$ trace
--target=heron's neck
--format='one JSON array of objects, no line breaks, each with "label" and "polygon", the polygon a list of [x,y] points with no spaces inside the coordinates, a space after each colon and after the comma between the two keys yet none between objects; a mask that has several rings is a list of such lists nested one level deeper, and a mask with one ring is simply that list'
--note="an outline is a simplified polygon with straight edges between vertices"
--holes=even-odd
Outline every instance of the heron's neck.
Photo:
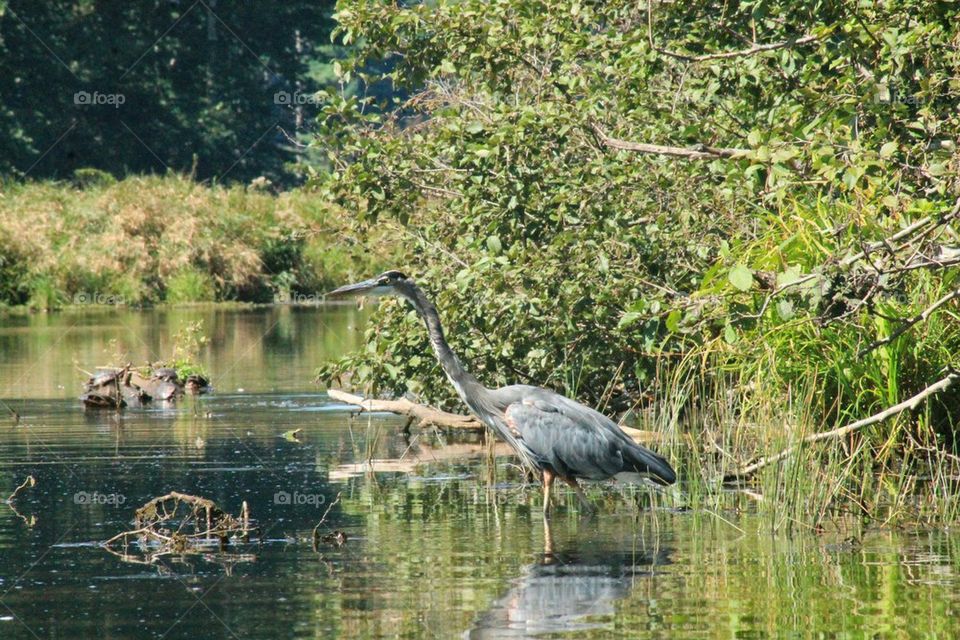
[{"label": "heron's neck", "polygon": [[430,342],[445,373],[461,398],[474,413],[483,418],[486,411],[483,401],[489,392],[474,376],[465,369],[459,359],[447,343],[444,334],[436,308],[419,288],[415,288],[409,299],[423,319],[428,331]]}]

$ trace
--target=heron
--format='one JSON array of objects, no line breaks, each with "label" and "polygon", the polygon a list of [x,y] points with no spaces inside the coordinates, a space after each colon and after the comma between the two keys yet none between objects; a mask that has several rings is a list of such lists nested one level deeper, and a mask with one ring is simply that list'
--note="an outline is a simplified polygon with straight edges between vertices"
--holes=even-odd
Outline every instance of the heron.
[{"label": "heron", "polygon": [[488,390],[467,370],[447,343],[436,307],[418,285],[400,271],[389,270],[374,278],[341,287],[327,294],[331,298],[397,296],[408,301],[424,321],[433,350],[446,376],[470,411],[513,449],[524,466],[540,476],[543,484],[543,516],[549,512],[552,483],[557,479],[572,487],[585,510],[593,510],[582,489],[579,480],[607,480],[611,478],[628,482],[642,482],[645,477],[662,486],[676,482],[676,474],[666,459],[633,441],[612,420],[595,410],[549,389],[521,384]]}]

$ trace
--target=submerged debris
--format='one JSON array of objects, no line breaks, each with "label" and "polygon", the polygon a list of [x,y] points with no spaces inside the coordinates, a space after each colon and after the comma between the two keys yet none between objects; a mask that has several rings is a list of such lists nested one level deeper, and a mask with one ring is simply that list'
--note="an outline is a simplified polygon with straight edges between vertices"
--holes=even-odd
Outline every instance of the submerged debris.
[{"label": "submerged debris", "polygon": [[319,522],[315,526],[312,533],[312,547],[315,552],[319,552],[320,547],[320,543],[331,544],[341,548],[347,541],[347,534],[340,530],[332,531],[326,534],[320,534],[320,528],[325,527],[327,518],[332,508],[340,502],[341,496],[339,492],[336,497],[327,507]]},{"label": "submerged debris", "polygon": [[136,369],[129,363],[122,368],[112,367],[98,367],[86,382],[81,399],[85,407],[117,409],[129,406],[140,407],[154,400],[169,402],[175,401],[184,394],[202,394],[210,391],[209,382],[203,375],[191,374],[181,381],[176,370],[169,367],[154,367],[149,365]]},{"label": "submerged debris", "polygon": [[0,400],[0,404],[9,412],[13,422],[14,426],[18,425],[20,421],[20,416],[18,412],[4,402]]},{"label": "submerged debris", "polygon": [[4,504],[29,527],[33,527],[36,523],[36,518],[33,514],[28,517],[21,514],[17,509],[14,502],[21,490],[34,487],[36,483],[34,476],[28,475],[24,481],[4,500],[0,501],[0,504]]},{"label": "submerged debris", "polygon": [[9,504],[13,502],[19,492],[25,488],[31,488],[36,485],[36,481],[33,475],[28,475],[26,479],[8,496],[5,502]]},{"label": "submerged debris", "polygon": [[299,428],[295,428],[297,429],[289,430],[281,434],[281,437],[288,441],[299,443],[301,443],[300,436],[302,433],[303,429]]},{"label": "submerged debris", "polygon": [[[119,534],[101,543],[102,547],[125,561],[143,564],[152,564],[165,557],[197,554],[207,559],[224,557],[235,560],[248,561],[255,557],[248,554],[226,553],[228,546],[238,542],[247,543],[253,530],[259,538],[259,531],[251,526],[247,503],[243,502],[240,514],[236,516],[226,513],[211,500],[205,498],[177,492],[172,492],[152,499],[136,510],[133,529]],[[135,552],[131,552],[131,543],[135,544]],[[217,553],[211,552],[211,547],[217,547]]]},{"label": "submerged debris", "polygon": [[346,543],[348,538],[346,533],[340,530],[337,530],[331,533],[323,535],[320,539],[323,543],[330,544],[340,547],[344,546]]}]

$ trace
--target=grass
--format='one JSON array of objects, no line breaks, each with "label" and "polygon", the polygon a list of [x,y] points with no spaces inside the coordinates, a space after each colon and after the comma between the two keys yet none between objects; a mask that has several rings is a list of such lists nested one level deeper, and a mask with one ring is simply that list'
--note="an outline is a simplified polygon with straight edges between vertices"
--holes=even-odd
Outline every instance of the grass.
[{"label": "grass", "polygon": [[166,301],[172,303],[193,303],[214,301],[216,297],[215,283],[209,275],[195,268],[186,268],[172,275],[166,284]]},{"label": "grass", "polygon": [[0,306],[48,310],[76,304],[120,304],[135,305],[216,301],[272,302],[276,299],[312,299],[333,285],[380,269],[390,260],[391,247],[375,235],[366,237],[364,245],[352,240],[357,234],[346,214],[310,192],[298,190],[277,195],[240,186],[205,186],[181,175],[131,177],[123,180],[78,180],[73,183],[43,182],[0,182]]},{"label": "grass", "polygon": [[[751,512],[766,516],[760,520],[773,530],[848,531],[870,527],[899,525],[950,527],[960,516],[960,498],[955,491],[960,477],[960,459],[942,442],[941,403],[951,401],[934,398],[915,412],[906,412],[846,436],[803,445],[803,437],[853,422],[846,412],[831,410],[832,404],[824,405],[824,384],[837,384],[818,375],[812,358],[808,375],[786,379],[776,363],[777,353],[770,345],[751,367],[725,345],[713,344],[677,364],[664,365],[658,373],[658,394],[649,410],[642,413],[638,427],[663,434],[664,441],[658,447],[680,471],[680,489],[671,494],[671,505],[719,513]],[[871,400],[863,402],[858,417],[901,395],[885,396],[873,403],[873,395],[890,389],[885,380],[871,380],[869,370],[864,381],[852,386]],[[751,461],[783,451],[796,446],[793,454],[733,484],[723,479]],[[835,393],[847,397],[852,390],[842,388]],[[885,365],[866,363],[867,368]]]}]

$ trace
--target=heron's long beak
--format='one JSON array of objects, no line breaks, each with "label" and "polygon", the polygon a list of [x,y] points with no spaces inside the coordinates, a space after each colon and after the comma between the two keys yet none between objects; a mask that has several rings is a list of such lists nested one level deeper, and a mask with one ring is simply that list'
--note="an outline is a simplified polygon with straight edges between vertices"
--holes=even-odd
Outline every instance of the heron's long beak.
[{"label": "heron's long beak", "polygon": [[397,291],[393,286],[380,284],[377,279],[371,279],[358,283],[344,286],[326,294],[326,297],[336,298],[365,296],[376,297],[382,296],[397,295]]},{"label": "heron's long beak", "polygon": [[332,298],[353,297],[368,294],[374,294],[376,289],[378,289],[378,284],[376,279],[370,279],[358,283],[346,285],[327,293],[325,297]]}]

